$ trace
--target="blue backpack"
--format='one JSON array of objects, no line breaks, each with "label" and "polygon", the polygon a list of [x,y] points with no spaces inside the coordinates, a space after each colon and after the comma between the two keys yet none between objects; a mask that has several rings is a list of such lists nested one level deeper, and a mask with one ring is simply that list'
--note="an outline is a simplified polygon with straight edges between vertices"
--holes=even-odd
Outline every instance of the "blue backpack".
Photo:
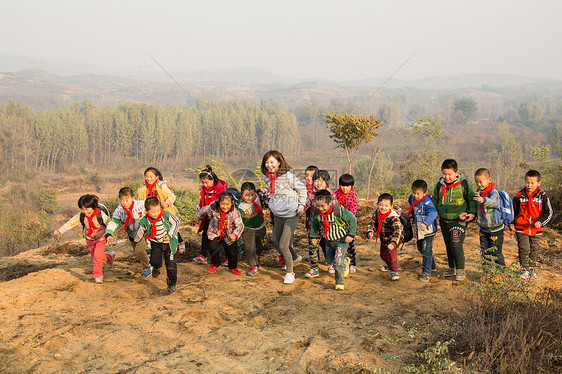
[{"label": "blue backpack", "polygon": [[514,222],[514,211],[513,202],[508,193],[502,190],[496,188],[499,194],[500,198],[500,205],[499,212],[504,224],[509,225]]}]

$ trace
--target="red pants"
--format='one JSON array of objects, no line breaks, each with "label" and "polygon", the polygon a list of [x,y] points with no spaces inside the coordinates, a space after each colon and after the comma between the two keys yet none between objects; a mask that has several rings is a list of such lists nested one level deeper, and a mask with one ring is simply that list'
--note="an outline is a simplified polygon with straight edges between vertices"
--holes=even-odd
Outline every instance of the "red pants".
[{"label": "red pants", "polygon": [[397,263],[397,249],[400,245],[399,241],[398,245],[391,250],[389,250],[387,246],[381,243],[380,248],[380,256],[383,261],[387,264],[391,272],[392,271],[397,272],[398,268]]},{"label": "red pants", "polygon": [[93,265],[93,274],[94,278],[98,278],[103,276],[103,262],[105,261],[107,262],[111,260],[111,255],[104,253],[106,244],[106,240],[102,237],[101,239],[94,240],[90,240],[86,239],[86,242],[92,257]]}]

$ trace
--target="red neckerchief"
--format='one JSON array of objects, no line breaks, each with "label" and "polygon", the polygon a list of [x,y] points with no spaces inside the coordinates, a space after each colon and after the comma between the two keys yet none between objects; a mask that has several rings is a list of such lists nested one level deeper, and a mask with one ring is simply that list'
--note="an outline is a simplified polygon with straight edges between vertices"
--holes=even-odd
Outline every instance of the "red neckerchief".
[{"label": "red neckerchief", "polygon": [[381,231],[382,227],[382,221],[387,218],[391,214],[392,210],[391,208],[386,214],[381,214],[380,211],[377,211],[378,223],[377,230],[377,234],[375,239],[375,243],[377,241]]},{"label": "red neckerchief", "polygon": [[145,185],[147,188],[147,197],[156,197],[158,198],[156,187],[158,180],[156,180],[153,184],[149,184],[145,179]]},{"label": "red neckerchief", "polygon": [[202,186],[202,190],[201,194],[202,194],[203,207],[208,205],[211,203],[210,192],[214,190],[215,186],[213,183],[213,186],[209,188],[206,188]]},{"label": "red neckerchief", "polygon": [[318,214],[324,218],[324,232],[326,239],[328,234],[329,228],[329,223],[328,216],[332,213],[333,209],[333,203],[325,214],[321,212]]},{"label": "red neckerchief", "polygon": [[133,201],[129,209],[128,209],[123,206],[122,206],[124,210],[127,215],[124,226],[125,232],[128,227],[129,224],[132,223],[134,229],[134,219],[132,213],[134,206],[134,199]]},{"label": "red neckerchief", "polygon": [[309,186],[310,185],[306,184],[307,192],[312,191],[314,188],[314,184]]},{"label": "red neckerchief", "polygon": [[445,201],[445,194],[447,189],[451,189],[461,184],[462,182],[462,180],[457,182],[447,185],[444,183],[446,182],[442,183],[441,193],[442,197],[442,201]]},{"label": "red neckerchief", "polygon": [[341,187],[337,190],[340,192],[340,197],[338,199],[338,204],[341,205],[346,195],[355,190],[353,186],[350,191],[348,193],[344,193],[342,192]]},{"label": "red neckerchief", "polygon": [[157,231],[156,226],[156,222],[157,222],[164,216],[165,212],[165,210],[163,209],[161,209],[160,213],[156,219],[152,219],[148,214],[146,216],[148,220],[152,223],[151,231],[149,235],[144,237],[146,238],[144,239],[149,239],[154,237],[156,235]]},{"label": "red neckerchief", "polygon": [[219,206],[218,210],[220,214],[220,238],[222,238],[224,233],[226,232],[226,230],[224,226],[225,222],[225,217],[228,212],[223,212],[223,211]]},{"label": "red neckerchief", "polygon": [[[481,197],[485,197],[496,185],[496,183],[490,183],[480,194]],[[485,215],[485,213],[483,205],[479,201],[479,207],[483,214]]]},{"label": "red neckerchief", "polygon": [[536,208],[533,202],[533,197],[538,191],[540,187],[537,187],[533,193],[529,194],[528,190],[526,188],[525,190],[528,200],[527,207],[528,205],[529,217],[533,218],[536,213]]},{"label": "red neckerchief", "polygon": [[89,232],[88,230],[87,236],[89,236],[93,234],[94,229],[96,230],[100,228],[102,226],[95,226],[95,224],[93,220],[100,212],[99,208],[96,208],[90,217],[86,216],[87,219],[89,224]]},{"label": "red neckerchief", "polygon": [[414,207],[422,201],[428,194],[426,192],[422,198],[416,201],[413,201],[413,202],[410,207],[408,213],[408,215],[409,217],[412,212]]},{"label": "red neckerchief", "polygon": [[262,217],[263,219],[264,215],[264,214],[261,208],[260,204],[259,204],[256,202],[257,196],[254,199],[253,204],[255,209]]},{"label": "red neckerchief", "polygon": [[278,175],[276,172],[275,175],[273,175],[269,172],[268,171],[267,175],[271,182],[268,187],[267,192],[267,196],[270,196],[274,194],[275,188],[275,182]]}]

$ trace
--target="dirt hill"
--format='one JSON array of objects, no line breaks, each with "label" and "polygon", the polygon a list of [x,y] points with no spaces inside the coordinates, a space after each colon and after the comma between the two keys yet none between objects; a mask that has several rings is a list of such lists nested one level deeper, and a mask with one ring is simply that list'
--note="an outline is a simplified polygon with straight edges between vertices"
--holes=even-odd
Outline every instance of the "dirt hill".
[{"label": "dirt hill", "polygon": [[[321,264],[321,277],[310,280],[303,277],[309,267],[307,263],[296,264],[296,282],[290,286],[282,283],[284,272],[275,265],[277,255],[273,249],[265,255],[261,272],[255,277],[235,276],[222,268],[215,274],[209,274],[206,267],[189,261],[200,240],[190,225],[182,228],[189,250],[178,265],[178,292],[171,294],[166,293],[165,276],[144,279],[127,243],[117,244],[115,265],[104,272],[105,283],[97,285],[92,282],[92,263],[84,242],[59,242],[0,260],[0,277],[2,293],[0,304],[3,322],[0,326],[0,373],[77,373],[94,372],[115,373],[268,372],[317,373],[399,372],[400,368],[415,362],[414,353],[434,344],[433,332],[443,328],[449,320],[469,305],[472,286],[480,277],[477,230],[472,223],[466,242],[468,281],[460,283],[439,277],[447,267],[444,247],[440,233],[434,242],[438,270],[428,283],[417,281],[422,258],[411,242],[399,253],[400,281],[391,282],[388,274],[378,270],[382,264],[375,244],[358,237],[358,272],[347,277],[344,291],[335,292],[333,278]],[[537,285],[562,286],[561,236],[550,229],[542,243],[541,265]],[[507,233],[504,251],[508,264],[517,261],[517,249],[513,234]],[[307,258],[306,237],[299,225],[295,246],[298,252]],[[361,208],[364,216],[374,211],[368,205]],[[242,271],[249,267],[242,262]],[[361,219],[360,230],[366,223]]]}]

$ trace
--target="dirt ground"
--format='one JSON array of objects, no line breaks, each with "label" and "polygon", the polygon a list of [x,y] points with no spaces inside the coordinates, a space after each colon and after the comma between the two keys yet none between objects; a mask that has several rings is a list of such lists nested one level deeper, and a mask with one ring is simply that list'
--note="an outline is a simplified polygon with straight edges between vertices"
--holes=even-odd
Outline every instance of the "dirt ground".
[{"label": "dirt ground", "polygon": [[[260,273],[254,277],[235,276],[222,267],[216,274],[209,274],[206,267],[189,261],[200,242],[194,227],[184,226],[181,231],[188,245],[189,252],[179,259],[177,293],[167,294],[164,271],[158,278],[143,278],[128,243],[121,243],[112,248],[117,254],[114,266],[104,271],[105,283],[93,284],[91,259],[83,241],[59,242],[0,260],[0,314],[0,373],[80,373],[91,372],[116,373],[200,373],[253,372],[330,373],[397,372],[412,361],[416,351],[432,343],[431,332],[442,327],[448,316],[462,311],[470,300],[471,283],[480,278],[477,230],[472,223],[465,245],[467,260],[468,280],[464,282],[446,280],[440,276],[447,268],[445,250],[440,233],[434,243],[438,269],[428,284],[418,281],[421,258],[412,241],[399,252],[400,280],[392,283],[388,273],[379,271],[382,261],[373,242],[358,238],[358,272],[347,277],[344,291],[334,291],[334,279],[321,264],[321,276],[311,280],[304,277],[310,266],[305,262],[295,265],[296,281],[291,285],[282,284],[284,272],[275,265],[277,255],[273,249],[265,255]],[[538,284],[560,287],[562,283],[561,258],[544,256],[538,279]],[[517,249],[513,234],[507,233],[504,249],[508,264],[517,261]],[[549,230],[541,245],[545,249],[550,246],[560,248],[561,238],[557,232]],[[300,225],[294,245],[300,254],[307,258],[306,238]],[[371,207],[363,205],[363,212],[373,212]],[[241,262],[241,270],[248,270],[247,263]],[[360,221],[360,230],[364,230],[365,219]]]}]

